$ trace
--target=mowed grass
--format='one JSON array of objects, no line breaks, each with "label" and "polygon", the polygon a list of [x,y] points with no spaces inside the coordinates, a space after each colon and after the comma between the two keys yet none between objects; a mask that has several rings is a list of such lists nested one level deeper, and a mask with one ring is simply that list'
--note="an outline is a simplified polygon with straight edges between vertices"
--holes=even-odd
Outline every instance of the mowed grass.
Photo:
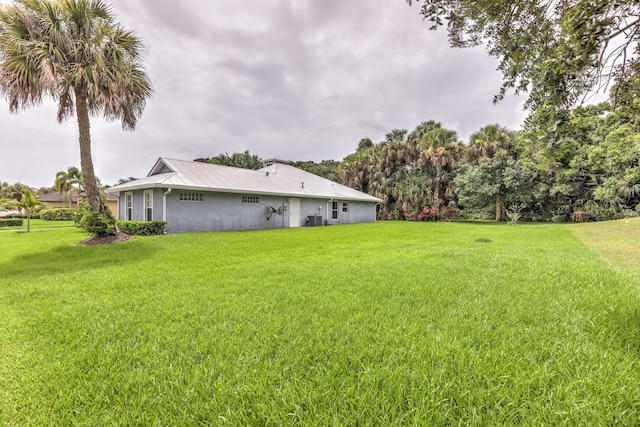
[{"label": "mowed grass", "polygon": [[564,225],[527,225],[387,222],[374,224],[249,232],[188,234],[140,238],[116,245],[93,247],[72,246],[86,236],[77,229],[60,229],[29,233],[0,233],[0,425],[555,425],[640,425],[640,283],[634,269],[612,267]]},{"label": "mowed grass", "polygon": [[640,218],[635,218],[616,221],[610,221],[597,223],[577,224],[571,226],[573,233],[586,243],[590,247],[599,253],[614,267],[620,267],[627,268],[640,273]]}]

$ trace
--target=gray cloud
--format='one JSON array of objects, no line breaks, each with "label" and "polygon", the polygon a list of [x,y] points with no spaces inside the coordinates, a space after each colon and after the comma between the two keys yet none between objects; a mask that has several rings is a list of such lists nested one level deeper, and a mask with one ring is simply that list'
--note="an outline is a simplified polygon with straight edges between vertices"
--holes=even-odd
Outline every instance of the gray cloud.
[{"label": "gray cloud", "polygon": [[[96,171],[105,183],[111,184],[121,177],[145,175],[158,156],[188,159],[248,149],[263,157],[277,156],[297,160],[341,159],[352,151],[363,136],[379,141],[393,128],[411,129],[424,120],[434,119],[455,130],[463,140],[484,125],[496,122],[517,129],[524,116],[520,99],[511,97],[494,107],[490,101],[501,85],[495,62],[483,49],[450,50],[443,32],[430,32],[415,8],[408,7],[403,1],[371,0],[364,2],[337,0],[322,1],[276,0],[218,1],[192,0],[176,2],[111,0],[118,18],[141,37],[146,46],[145,65],[156,89],[135,132],[123,132],[118,123],[108,123],[96,118],[91,122]],[[79,164],[75,120],[59,126],[55,121],[55,106],[51,103],[17,115],[9,115],[6,101],[0,101],[0,125],[3,129],[0,180],[12,182],[19,181],[36,186],[51,185],[56,171]]]}]

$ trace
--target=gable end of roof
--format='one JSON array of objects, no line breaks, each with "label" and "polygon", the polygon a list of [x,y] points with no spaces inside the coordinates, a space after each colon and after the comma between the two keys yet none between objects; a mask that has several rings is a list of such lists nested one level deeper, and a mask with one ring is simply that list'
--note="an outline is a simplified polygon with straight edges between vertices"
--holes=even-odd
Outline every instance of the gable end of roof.
[{"label": "gable end of roof", "polygon": [[167,164],[163,158],[159,158],[148,174],[147,176],[151,176],[159,174],[174,172],[176,171],[169,166]]}]

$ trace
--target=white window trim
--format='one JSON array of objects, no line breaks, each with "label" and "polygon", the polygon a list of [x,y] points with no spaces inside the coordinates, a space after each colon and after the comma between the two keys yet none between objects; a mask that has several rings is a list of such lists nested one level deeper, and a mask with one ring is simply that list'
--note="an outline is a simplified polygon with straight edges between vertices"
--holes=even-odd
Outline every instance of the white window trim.
[{"label": "white window trim", "polygon": [[126,192],[125,195],[125,210],[124,217],[125,215],[125,220],[132,220],[133,218],[133,193],[131,192]]},{"label": "white window trim", "polygon": [[[143,194],[144,216],[144,220],[147,221],[151,221],[153,218],[153,190],[144,190]],[[148,212],[149,208],[151,211],[151,219],[148,218]],[[147,195],[149,195],[149,205],[147,205]]]}]

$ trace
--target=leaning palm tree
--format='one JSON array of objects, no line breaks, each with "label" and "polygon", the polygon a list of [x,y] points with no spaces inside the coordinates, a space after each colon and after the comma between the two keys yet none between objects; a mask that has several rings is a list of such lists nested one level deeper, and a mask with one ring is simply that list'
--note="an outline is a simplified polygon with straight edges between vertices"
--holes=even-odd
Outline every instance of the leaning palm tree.
[{"label": "leaning palm tree", "polygon": [[0,93],[8,100],[10,113],[41,104],[44,99],[52,99],[58,102],[57,120],[61,122],[75,115],[78,123],[81,166],[87,201],[92,211],[101,213],[105,208],[100,195],[91,155],[90,114],[101,115],[107,120],[120,120],[124,130],[133,130],[152,91],[151,84],[140,62],[142,45],[137,36],[126,30],[116,21],[109,5],[104,0],[15,0],[13,4],[0,9]]}]

